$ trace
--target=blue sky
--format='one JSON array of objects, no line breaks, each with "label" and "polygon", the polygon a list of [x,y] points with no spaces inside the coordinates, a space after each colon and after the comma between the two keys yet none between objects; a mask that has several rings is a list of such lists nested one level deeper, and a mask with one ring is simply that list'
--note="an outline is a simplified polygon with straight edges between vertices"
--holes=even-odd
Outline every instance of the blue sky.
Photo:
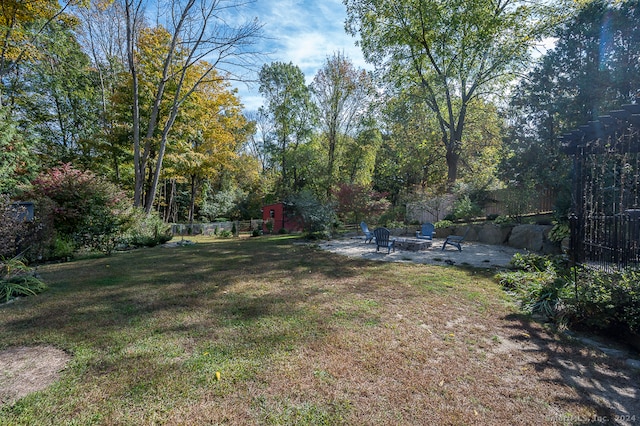
[{"label": "blue sky", "polygon": [[[261,50],[269,55],[264,62],[269,63],[276,61],[288,63],[290,62],[299,67],[305,75],[307,83],[311,82],[316,73],[322,66],[327,57],[338,51],[344,53],[356,67],[371,69],[365,63],[359,47],[354,46],[356,39],[345,32],[344,27],[346,16],[346,9],[341,0],[258,0],[243,8],[242,14],[249,18],[257,17],[264,26],[263,31],[267,39],[262,42]],[[247,110],[255,110],[262,105],[262,98],[259,93],[257,83],[247,88],[247,84],[236,84],[241,100]]]}]

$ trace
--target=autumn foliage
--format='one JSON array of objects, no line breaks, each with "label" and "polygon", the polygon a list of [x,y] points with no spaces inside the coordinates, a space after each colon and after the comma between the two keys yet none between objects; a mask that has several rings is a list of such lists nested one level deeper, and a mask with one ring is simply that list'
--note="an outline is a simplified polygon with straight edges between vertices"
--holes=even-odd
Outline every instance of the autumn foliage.
[{"label": "autumn foliage", "polygon": [[36,202],[36,219],[46,231],[43,246],[38,249],[41,255],[47,257],[59,257],[61,246],[65,246],[71,253],[80,248],[88,248],[108,252],[114,248],[118,234],[127,220],[130,201],[116,186],[100,178],[91,172],[75,169],[69,164],[64,164],[41,173],[32,183],[32,188],[24,195]]},{"label": "autumn foliage", "polygon": [[390,202],[385,198],[385,194],[373,190],[367,186],[356,184],[340,184],[333,193],[337,201],[337,213],[342,220],[347,223],[357,223],[364,219],[370,219],[378,217],[389,208]]}]

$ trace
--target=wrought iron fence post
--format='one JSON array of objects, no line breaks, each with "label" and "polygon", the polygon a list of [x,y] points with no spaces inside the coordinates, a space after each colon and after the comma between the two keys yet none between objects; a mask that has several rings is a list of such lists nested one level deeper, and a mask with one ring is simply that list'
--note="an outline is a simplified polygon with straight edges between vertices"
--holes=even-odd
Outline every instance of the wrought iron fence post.
[{"label": "wrought iron fence post", "polygon": [[634,209],[628,209],[624,212],[629,216],[628,226],[629,226],[627,246],[627,265],[633,264],[633,267],[637,267],[640,260],[640,209],[632,208]]},{"label": "wrought iron fence post", "polygon": [[573,270],[574,278],[574,289],[576,305],[580,309],[578,285],[578,264],[580,260],[579,254],[582,253],[580,231],[580,219],[576,213],[573,212],[569,214],[570,236],[570,256],[571,270]]}]

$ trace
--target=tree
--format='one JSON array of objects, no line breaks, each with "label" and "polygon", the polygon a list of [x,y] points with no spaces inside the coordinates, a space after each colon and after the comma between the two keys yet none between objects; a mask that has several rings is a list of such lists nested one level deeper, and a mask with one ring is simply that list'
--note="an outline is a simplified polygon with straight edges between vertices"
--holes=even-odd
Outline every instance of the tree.
[{"label": "tree", "polygon": [[0,155],[0,195],[5,194],[14,194],[18,185],[27,183],[35,175],[37,167],[35,155],[29,148],[23,137],[18,132],[17,124],[12,120],[7,107],[0,106],[0,151],[3,155]]},{"label": "tree", "polygon": [[384,211],[390,207],[390,203],[386,199],[384,194],[372,190],[367,186],[356,184],[339,184],[333,192],[337,202],[336,212],[342,221],[346,223],[358,223],[362,220],[366,219],[368,220],[379,217]]},{"label": "tree", "polygon": [[446,150],[447,180],[450,187],[458,177],[458,168],[467,114],[474,101],[504,86],[525,63],[529,56],[529,50],[557,23],[558,9],[564,5],[512,0],[344,0],[348,16],[346,28],[349,33],[360,36],[360,43],[366,60],[384,70],[388,79],[400,87],[419,87],[426,103],[436,115],[441,142]]},{"label": "tree", "polygon": [[[36,57],[40,54],[36,46],[35,42],[52,22],[70,18],[65,13],[71,5],[84,4],[85,0],[69,0],[65,1],[51,0],[32,0],[27,2],[22,0],[3,0],[1,4],[0,23],[0,82],[3,87],[9,84],[6,80],[11,73],[15,73],[19,64],[28,59]],[[5,102],[2,98],[4,94],[0,92],[0,106]]]},{"label": "tree", "polygon": [[327,58],[323,67],[319,70],[314,78],[311,88],[318,108],[318,117],[323,133],[323,138],[326,142],[327,158],[325,187],[328,195],[330,193],[335,180],[336,159],[340,146],[345,138],[354,136],[366,118],[369,106],[375,92],[373,83],[366,71],[356,69],[350,61],[342,54],[334,52],[333,56]]},{"label": "tree", "polygon": [[[261,35],[261,27],[256,20],[243,23],[236,27],[231,26],[228,16],[247,2],[239,0],[175,0],[158,4],[158,16],[170,16],[164,26],[170,36],[168,42],[162,49],[155,52],[163,63],[159,78],[155,81],[153,97],[149,106],[150,112],[145,124],[141,122],[140,76],[143,70],[138,59],[139,51],[138,37],[144,21],[144,0],[120,0],[124,5],[126,28],[127,58],[128,68],[131,78],[134,165],[135,169],[134,206],[143,205],[147,213],[151,210],[156,193],[170,132],[181,107],[198,86],[211,79],[213,70],[227,67],[228,72],[238,74],[239,70],[246,69],[255,53],[250,48]],[[154,171],[144,199],[145,174],[150,156],[156,150],[152,143],[157,137],[158,143]],[[188,83],[186,79],[187,73],[196,66],[202,64],[205,57],[207,65],[201,67],[197,76]],[[170,105],[163,121],[159,121],[161,105],[166,101]],[[171,91],[166,91],[170,84],[174,85]]]},{"label": "tree", "polygon": [[583,5],[576,16],[559,28],[556,33],[557,40],[554,46],[526,76],[516,88],[509,110],[511,128],[508,140],[508,152],[501,166],[501,172],[504,178],[523,186],[543,185],[558,190],[568,183],[567,175],[570,170],[569,159],[562,153],[559,139],[562,134],[590,121],[611,110],[619,109],[620,105],[636,101],[640,80],[638,69],[640,62],[640,29],[639,25],[640,1],[624,1],[613,4],[603,0],[595,0]]},{"label": "tree", "polygon": [[57,164],[61,162],[82,162],[86,167],[92,163],[93,149],[93,140],[100,130],[98,119],[100,110],[98,94],[95,90],[97,79],[90,65],[90,60],[82,51],[73,33],[73,28],[62,22],[52,22],[42,32],[42,36],[33,42],[39,53],[37,57],[21,66],[21,82],[14,107],[20,110],[24,129],[28,129],[31,137],[37,141],[42,163]]},{"label": "tree", "polygon": [[379,151],[376,163],[376,190],[389,193],[394,201],[398,201],[398,195],[403,192],[421,192],[428,188],[436,188],[441,191],[445,186],[444,176],[446,175],[445,148],[439,144],[436,117],[421,96],[414,96],[410,90],[402,90],[396,94],[388,93],[381,111],[381,120],[383,124],[385,142]]},{"label": "tree", "polygon": [[265,99],[266,105],[261,108],[261,113],[269,115],[273,124],[273,134],[269,140],[279,165],[281,175],[280,190],[281,196],[291,190],[302,189],[302,178],[298,173],[295,157],[298,146],[309,138],[313,128],[315,112],[311,100],[311,94],[309,89],[305,84],[304,75],[300,68],[290,63],[275,62],[263,66],[259,74],[260,86],[259,90]]},{"label": "tree", "polygon": [[260,169],[263,173],[273,170],[274,166],[269,150],[269,139],[274,130],[273,124],[270,119],[269,115],[265,109],[257,111],[251,111],[244,113],[248,120],[254,123],[256,131],[251,134],[246,147],[248,152],[259,161]]},{"label": "tree", "polygon": [[130,161],[131,153],[130,129],[117,122],[114,112],[113,97],[118,87],[126,77],[125,29],[123,6],[121,2],[110,0],[97,0],[91,2],[90,7],[77,9],[76,14],[80,21],[76,32],[78,40],[83,46],[84,50],[91,59],[93,68],[97,81],[94,89],[99,99],[99,113],[96,118],[100,125],[101,131],[92,140],[95,151],[95,160],[105,172],[111,172],[113,181],[121,182],[123,163]]},{"label": "tree", "polygon": [[[168,159],[171,165],[170,169],[178,176],[186,177],[189,182],[191,196],[188,221],[193,223],[197,192],[204,179],[213,179],[215,174],[222,174],[225,169],[230,169],[240,149],[248,139],[248,134],[253,133],[251,124],[247,122],[241,111],[242,105],[227,81],[213,78],[211,82],[201,84],[184,105],[176,122],[174,132],[175,146],[170,148]],[[200,123],[194,127],[192,123]]]}]

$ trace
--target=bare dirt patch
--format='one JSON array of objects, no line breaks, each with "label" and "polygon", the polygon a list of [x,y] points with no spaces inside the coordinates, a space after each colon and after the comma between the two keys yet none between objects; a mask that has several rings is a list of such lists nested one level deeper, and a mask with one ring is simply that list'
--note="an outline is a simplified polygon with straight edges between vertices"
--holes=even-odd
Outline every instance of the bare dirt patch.
[{"label": "bare dirt patch", "polygon": [[71,357],[65,351],[49,346],[36,346],[34,347],[18,347],[6,349],[0,352],[0,405],[12,404],[19,399],[33,392],[43,390],[58,379],[60,372],[64,369]]}]

